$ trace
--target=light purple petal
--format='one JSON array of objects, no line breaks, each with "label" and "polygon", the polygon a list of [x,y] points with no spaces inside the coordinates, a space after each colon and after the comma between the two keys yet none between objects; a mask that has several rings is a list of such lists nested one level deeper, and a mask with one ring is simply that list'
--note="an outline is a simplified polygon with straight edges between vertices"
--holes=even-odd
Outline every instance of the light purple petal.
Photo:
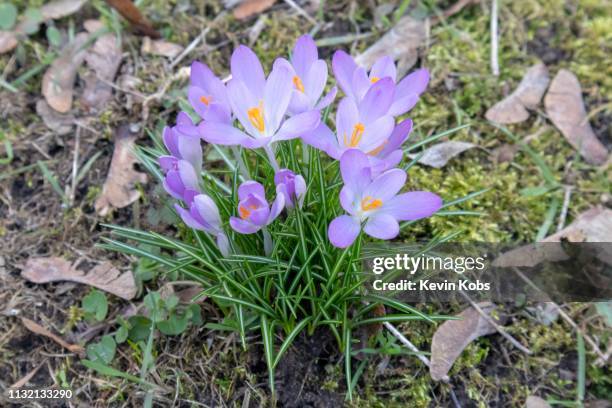
[{"label": "light purple petal", "polygon": [[351,245],[357,237],[360,231],[360,223],[358,219],[348,215],[341,215],[333,220],[330,224],[328,230],[328,236],[331,243],[336,247],[341,248],[345,248]]},{"label": "light purple petal", "polygon": [[230,244],[227,236],[223,232],[219,232],[216,237],[217,245],[221,253],[224,257],[227,257],[230,253]]},{"label": "light purple petal", "polygon": [[202,118],[204,118],[211,102],[206,102],[210,104],[208,105],[202,100],[212,101],[211,95],[207,92],[205,92],[202,88],[195,86],[190,86],[188,89],[188,100],[198,115]]},{"label": "light purple petal", "polygon": [[305,133],[301,135],[302,140],[306,143],[318,149],[323,150],[327,152],[330,146],[335,146],[334,152],[337,150],[337,141],[335,136],[329,127],[324,123],[320,122],[318,126],[314,130]]},{"label": "light purple petal", "polygon": [[291,58],[291,62],[295,69],[297,75],[304,79],[311,65],[317,61],[318,57],[318,51],[315,43],[311,36],[305,34],[298,38],[292,52]]},{"label": "light purple petal", "polygon": [[254,195],[259,197],[265,201],[265,190],[262,184],[253,180],[249,180],[244,182],[239,186],[238,191],[238,196],[241,201],[246,199],[250,195]]},{"label": "light purple petal", "polygon": [[363,193],[363,197],[370,197],[381,200],[384,204],[398,193],[404,185],[406,181],[406,173],[400,169],[392,169],[383,173],[374,179],[371,184],[367,186]]},{"label": "light purple petal", "polygon": [[245,83],[249,88],[253,90],[254,96],[259,99],[263,98],[265,81],[265,75],[261,64],[255,53],[249,48],[241,44],[233,53],[231,59],[231,68],[232,78]]},{"label": "light purple petal", "polygon": [[197,221],[193,218],[189,211],[183,208],[180,205],[176,204],[174,206],[177,212],[185,224],[191,228],[197,229],[200,230],[206,230],[206,227],[202,225]]},{"label": "light purple petal", "polygon": [[262,227],[253,224],[247,221],[241,219],[237,217],[232,216],[229,221],[231,228],[238,232],[242,234],[251,234],[259,231]]},{"label": "light purple petal", "polygon": [[319,99],[326,85],[328,72],[326,63],[322,60],[314,62],[303,79],[304,91],[309,97],[313,104]]},{"label": "light purple petal", "polygon": [[310,111],[295,115],[285,121],[282,125],[277,134],[273,136],[273,141],[283,140],[287,140],[302,136],[316,129],[320,122],[320,112],[317,110]]},{"label": "light purple petal", "polygon": [[220,215],[218,208],[212,198],[204,194],[200,194],[194,197],[192,206],[192,210],[195,209],[203,221],[215,230],[219,230],[221,222]]},{"label": "light purple petal", "polygon": [[325,108],[333,102],[337,94],[337,87],[334,86],[327,95],[324,96],[318,103],[315,107],[315,109],[321,110]]},{"label": "light purple petal", "polygon": [[307,189],[307,186],[305,180],[301,175],[297,175],[294,182],[295,184],[295,196],[297,197],[298,201],[298,206],[301,208],[305,198],[305,194]]},{"label": "light purple petal", "polygon": [[429,73],[427,69],[419,69],[408,75],[397,84],[396,93],[399,95],[414,94],[418,95],[422,94],[425,90],[428,84],[429,80]]},{"label": "light purple petal", "polygon": [[[400,163],[403,157],[403,152],[400,148],[396,150],[391,152],[385,157],[379,160],[382,162],[379,172],[382,172],[395,167]],[[376,158],[371,157],[372,160]]]},{"label": "light purple petal", "polygon": [[356,149],[351,149],[344,152],[340,160],[340,168],[342,177],[345,184],[349,188],[358,196],[371,181],[371,170],[370,170],[368,157],[362,152]]},{"label": "light purple petal", "polygon": [[389,109],[389,114],[396,116],[402,115],[410,110],[415,106],[419,99],[419,96],[415,94],[410,94],[400,98],[396,98],[393,102]]},{"label": "light purple petal", "polygon": [[176,157],[180,157],[180,153],[178,149],[178,142],[177,144],[178,134],[171,128],[166,126],[163,131],[163,136],[162,136],[164,144],[167,149],[171,154],[171,155]]},{"label": "light purple petal", "polygon": [[189,207],[193,203],[194,197],[201,193],[199,192],[201,191],[190,189],[190,188],[186,188],[183,193],[183,200]]},{"label": "light purple petal", "polygon": [[279,215],[282,211],[284,207],[285,203],[284,196],[282,195],[277,195],[272,205],[267,222],[267,224],[269,224],[273,222]]},{"label": "light purple petal", "polygon": [[201,171],[202,165],[202,149],[199,135],[198,136],[179,135],[178,142],[178,149],[180,153],[181,158],[188,161],[193,166],[196,171]]},{"label": "light purple petal", "polygon": [[373,216],[369,217],[364,227],[364,232],[372,237],[385,240],[394,239],[399,233],[399,225],[397,221],[393,216],[383,213],[378,213]]},{"label": "light purple petal", "polygon": [[338,145],[348,147],[354,127],[359,121],[359,114],[356,103],[351,98],[345,98],[340,101],[336,116],[336,124]]},{"label": "light purple petal", "polygon": [[264,103],[265,133],[270,136],[277,130],[287,110],[291,98],[293,85],[290,70],[282,64],[276,64],[273,69],[267,80],[264,91]]},{"label": "light purple petal", "polygon": [[391,78],[395,83],[397,72],[395,64],[393,60],[390,56],[385,56],[378,59],[373,65],[370,72],[370,80],[375,78],[380,79],[387,77]]},{"label": "light purple petal", "polygon": [[400,221],[416,220],[421,218],[428,217],[435,213],[442,205],[442,199],[434,193],[422,191],[414,191],[400,194],[383,204],[381,211],[391,215]]},{"label": "light purple petal", "polygon": [[199,126],[201,138],[209,143],[223,145],[244,145],[248,139],[252,139],[252,138],[238,129],[226,123],[214,122],[202,122]]},{"label": "light purple petal", "polygon": [[253,90],[248,87],[245,83],[236,79],[232,79],[227,86],[227,91],[229,100],[233,113],[243,126],[245,128],[246,132],[254,136],[261,134],[250,121],[248,115],[248,110],[259,106],[263,96],[258,99],[253,93]]},{"label": "light purple petal", "polygon": [[163,184],[164,189],[173,197],[176,199],[182,200],[183,198],[184,186],[180,178],[179,174],[177,170],[170,170],[164,179]]},{"label": "light purple petal", "polygon": [[212,71],[207,65],[194,61],[191,67],[191,83],[196,86],[209,93],[213,98],[212,100],[214,103],[227,105],[228,103],[224,84]]},{"label": "light purple petal", "polygon": [[165,172],[167,172],[171,170],[176,170],[177,168],[178,159],[173,156],[165,155],[158,158],[158,162],[160,166],[164,171]]},{"label": "light purple petal", "polygon": [[353,73],[352,81],[353,99],[357,102],[361,101],[372,84],[368,77],[367,72],[364,67],[357,67]]},{"label": "light purple petal", "polygon": [[365,129],[360,143],[359,144],[359,149],[367,153],[371,154],[381,147],[380,146],[386,142],[393,131],[395,122],[394,118],[391,116],[383,116],[372,123],[365,125]]},{"label": "light purple petal", "polygon": [[354,97],[352,89],[353,72],[358,67],[352,57],[342,50],[339,50],[334,53],[332,60],[332,68],[337,82],[340,87],[348,97]]},{"label": "light purple petal", "polygon": [[293,114],[298,114],[312,109],[311,102],[308,96],[304,93],[296,89],[293,89],[292,94],[291,100],[289,106],[289,111]]},{"label": "light purple petal", "polygon": [[396,125],[391,135],[388,139],[384,147],[378,156],[380,157],[384,157],[399,148],[408,138],[412,130],[413,124],[412,119],[406,119]]},{"label": "light purple petal", "polygon": [[199,178],[195,170],[192,165],[188,161],[184,160],[179,160],[177,164],[179,174],[184,187],[190,189],[195,190],[199,190]]},{"label": "light purple petal", "polygon": [[188,126],[193,126],[195,129],[195,125],[192,120],[190,116],[186,112],[182,111],[177,115],[176,122],[177,125]]},{"label": "light purple petal", "polygon": [[339,196],[340,203],[343,209],[349,214],[354,215],[356,208],[356,204],[355,203],[357,198],[354,192],[349,187],[345,185],[341,190]]},{"label": "light purple petal", "polygon": [[266,202],[265,205],[255,209],[250,209],[250,214],[248,218],[248,221],[254,224],[259,226],[263,226],[267,225],[270,213],[270,209],[268,207]]},{"label": "light purple petal", "polygon": [[392,79],[388,78],[385,78],[380,80],[370,87],[359,105],[359,113],[364,123],[368,124],[387,114],[393,100],[394,94],[394,84]]}]

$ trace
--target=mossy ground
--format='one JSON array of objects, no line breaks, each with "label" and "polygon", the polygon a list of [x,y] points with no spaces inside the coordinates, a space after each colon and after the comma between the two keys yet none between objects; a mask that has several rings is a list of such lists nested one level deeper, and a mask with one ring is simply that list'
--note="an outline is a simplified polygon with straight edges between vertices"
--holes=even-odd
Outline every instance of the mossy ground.
[{"label": "mossy ground", "polygon": [[[467,123],[471,125],[450,138],[476,143],[480,148],[467,151],[440,170],[414,165],[409,172],[410,188],[435,191],[448,201],[488,187],[488,192],[454,209],[481,211],[481,216],[434,217],[407,230],[404,240],[462,229],[460,239],[494,242],[533,241],[554,198],[562,200],[562,189],[537,197],[521,196],[521,189],[543,185],[542,175],[530,156],[519,150],[511,162],[497,164],[490,153],[502,145],[514,143],[504,133],[484,121],[485,110],[513,90],[529,66],[543,60],[553,76],[561,67],[572,70],[581,82],[588,112],[595,112],[590,119],[599,138],[610,146],[612,109],[612,69],[609,63],[612,40],[611,1],[520,0],[512,2],[500,1],[499,78],[490,74],[489,2],[479,2],[431,28],[429,38],[418,64],[429,69],[433,77],[428,91],[410,115],[417,127],[412,136],[414,140]],[[102,148],[104,152],[78,191],[79,206],[64,212],[60,200],[36,169],[18,172],[0,180],[7,205],[19,210],[10,213],[1,207],[0,237],[9,272],[15,274],[28,256],[37,254],[75,257],[75,252],[97,259],[112,257],[125,264],[126,260],[90,247],[103,232],[92,209],[112,153],[112,133],[119,123],[139,120],[140,107],[128,110],[121,95],[91,124],[99,133],[82,141],[91,144],[84,156]],[[466,406],[521,406],[531,393],[566,401],[576,399],[576,333],[561,321],[545,327],[537,322],[524,309],[511,307],[513,315],[507,331],[534,351],[533,357],[522,354],[497,335],[481,339],[468,346],[450,373],[454,390]],[[201,402],[212,405],[241,405],[247,398],[253,406],[270,403],[260,354],[241,351],[234,335],[200,330],[175,338],[160,338],[156,344],[155,381],[176,388],[176,395],[159,396],[158,404]],[[168,40],[186,45],[208,26],[207,43],[217,48],[198,47],[189,57],[205,60],[215,72],[226,73],[232,46],[245,41],[255,20],[240,22],[229,16],[218,16],[225,11],[221,3],[148,0],[139,5]],[[575,186],[568,209],[568,222],[591,205],[610,204],[611,179],[609,169],[596,169],[584,163],[539,109],[525,122],[508,128],[518,138],[539,134],[528,143],[542,157],[560,183]],[[446,406],[450,404],[449,386],[432,382],[425,367],[411,355],[374,358],[366,367],[358,385],[355,406]],[[0,89],[4,137],[12,144],[16,159],[5,170],[15,172],[39,160],[48,160],[31,145],[38,142],[52,159],[48,167],[64,181],[71,172],[72,140],[50,137],[33,109],[40,90],[40,72],[29,79],[16,97]],[[74,389],[86,386],[85,396],[91,403],[105,401],[117,405],[139,402],[143,395],[137,386],[125,381],[98,378],[85,370],[73,356],[54,359],[52,373],[56,380],[64,375]],[[363,50],[384,33],[385,27],[373,27],[373,2],[324,2],[323,16],[328,23],[317,35],[317,39],[348,34],[357,29],[376,33],[368,39],[344,45],[356,53]],[[288,51],[295,38],[312,27],[280,2],[264,17],[266,25],[252,46],[267,67],[279,52]],[[0,324],[10,335],[0,337],[0,371],[13,382],[32,369],[40,347],[57,351],[53,345],[31,340],[11,317]],[[171,75],[163,58],[137,56],[141,39],[124,31],[124,48],[129,54],[122,70],[142,80],[137,90],[146,95],[156,92]],[[13,79],[39,65],[48,51],[43,32],[28,38],[16,54],[0,56],[0,69]],[[3,281],[9,287],[26,291],[34,300],[42,298],[42,312],[61,329],[70,320],[68,311],[85,292],[79,288],[68,289],[74,295],[57,301],[13,277]],[[345,386],[337,355],[330,351],[320,369],[304,375],[307,390],[319,387],[322,395],[342,394]],[[160,219],[160,201],[155,197],[114,213],[104,221],[150,226]],[[587,346],[587,396],[592,399],[612,399],[610,369],[592,365],[596,357]],[[570,305],[567,312],[578,321],[587,320],[586,330],[599,341],[603,351],[611,340],[610,332],[589,304]],[[153,129],[174,117],[179,100],[184,98],[184,83],[175,83],[144,125]],[[417,348],[428,350],[435,327],[424,324],[407,324],[400,326]],[[128,370],[138,366],[143,352],[134,344],[121,350],[117,365]],[[56,23],[60,27],[79,26],[84,18],[97,16],[95,9],[89,6],[85,12]],[[451,1],[423,1],[429,13],[448,7]],[[16,1],[20,10],[42,4],[41,0]],[[205,313],[211,320],[218,317],[213,307]],[[335,48],[322,48],[322,56],[329,57]],[[17,364],[3,363],[17,358]]]}]

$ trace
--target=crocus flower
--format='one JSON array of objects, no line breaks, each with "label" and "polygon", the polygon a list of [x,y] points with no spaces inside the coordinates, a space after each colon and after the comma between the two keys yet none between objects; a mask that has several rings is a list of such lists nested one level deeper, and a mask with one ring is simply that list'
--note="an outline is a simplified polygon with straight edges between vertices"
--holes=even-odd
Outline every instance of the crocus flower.
[{"label": "crocus flower", "polygon": [[282,169],[277,171],[274,178],[277,193],[283,195],[286,208],[292,209],[297,204],[301,209],[305,196],[306,188],[306,184],[304,179],[301,175],[297,175],[289,169]]},{"label": "crocus flower", "polygon": [[234,51],[231,61],[232,78],[227,87],[229,102],[233,113],[244,128],[244,132],[224,122],[204,121],[199,125],[201,137],[208,142],[223,145],[241,145],[247,148],[255,148],[267,146],[271,142],[295,138],[316,128],[320,120],[320,113],[316,109],[295,115],[288,119],[284,119],[294,90],[291,70],[287,63],[276,63],[267,79],[260,62],[255,54],[247,46],[240,46]]},{"label": "crocus flower", "polygon": [[198,130],[188,115],[184,112],[179,112],[177,119],[177,125],[174,127],[165,127],[163,133],[163,141],[171,156],[160,156],[159,161],[162,168],[167,171],[176,167],[176,161],[182,159],[188,161],[198,172],[202,167],[202,148]]},{"label": "crocus flower", "polygon": [[275,64],[285,64],[290,70],[292,78],[293,90],[289,107],[289,111],[294,114],[300,113],[315,109],[319,110],[325,108],[332,102],[337,92],[337,88],[335,86],[324,98],[320,99],[327,81],[328,72],[327,65],[324,60],[318,59],[318,51],[315,43],[311,36],[307,35],[303,35],[298,38],[291,54],[290,62],[280,57]]},{"label": "crocus flower", "polygon": [[[358,102],[363,98],[372,85],[384,78],[390,78],[395,84],[397,73],[396,66],[391,57],[385,56],[378,59],[373,65],[369,73],[362,67],[358,66],[352,57],[343,51],[339,50],[334,55],[332,61],[332,67],[337,81],[340,87],[348,97]],[[397,83],[393,101],[388,113],[394,116],[401,115],[412,109],[417,102],[419,97],[424,91],[429,81],[429,72],[425,69],[418,69]]]},{"label": "crocus flower", "polygon": [[340,161],[341,174],[345,184],[340,193],[340,202],[343,208],[348,214],[342,215],[334,219],[330,224],[328,230],[328,235],[331,242],[335,247],[344,248],[350,246],[358,235],[362,227],[365,233],[375,238],[387,240],[395,238],[399,233],[399,221],[414,220],[430,216],[438,210],[442,204],[441,198],[433,193],[422,191],[416,191],[398,194],[406,180],[406,173],[399,169],[391,169],[373,178],[370,165],[367,157],[363,152],[353,149],[344,153]]},{"label": "crocus flower", "polygon": [[189,227],[207,232],[216,237],[218,247],[223,255],[228,256],[230,247],[228,239],[221,227],[221,220],[218,208],[212,199],[208,195],[202,194],[198,194],[194,196],[189,210],[184,208],[175,203],[175,208],[182,219]]},{"label": "crocus flower", "polygon": [[266,200],[264,188],[260,183],[253,181],[246,181],[239,186],[238,191],[239,202],[238,207],[238,211],[239,217],[230,217],[230,226],[236,231],[243,234],[251,234],[256,232],[268,225],[276,219],[283,209],[285,202],[283,194],[278,194],[271,207]]},{"label": "crocus flower", "polygon": [[[168,169],[163,184],[166,191],[175,198],[184,201],[189,205],[190,205],[195,195],[199,194],[199,189],[198,176],[192,165],[186,160],[178,159],[171,163],[172,167]],[[159,163],[163,166],[167,165],[167,161],[163,163]]]},{"label": "crocus flower", "polygon": [[188,91],[188,99],[194,109],[203,120],[210,121],[229,123],[231,122],[231,110],[227,96],[226,88],[222,81],[217,77],[213,73],[205,64],[195,61],[191,64],[190,85]]},{"label": "crocus flower", "polygon": [[350,149],[357,149],[374,156],[383,149],[394,129],[395,120],[388,112],[393,99],[394,91],[392,79],[386,78],[379,81],[370,88],[362,100],[358,104],[352,99],[348,97],[341,100],[336,115],[336,135],[326,126],[319,126],[316,131],[301,136],[305,142],[323,150],[332,157],[339,160],[343,153]]}]

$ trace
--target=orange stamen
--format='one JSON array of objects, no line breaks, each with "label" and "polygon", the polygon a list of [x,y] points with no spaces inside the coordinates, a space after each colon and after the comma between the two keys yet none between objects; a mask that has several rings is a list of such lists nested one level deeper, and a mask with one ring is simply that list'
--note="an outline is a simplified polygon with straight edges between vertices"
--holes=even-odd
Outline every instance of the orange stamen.
[{"label": "orange stamen", "polygon": [[370,79],[370,80],[372,84],[373,84],[379,81],[380,79],[381,78],[375,76]]},{"label": "orange stamen", "polygon": [[251,123],[259,132],[263,132],[265,128],[265,125],[263,111],[263,101],[260,101],[259,105],[247,110],[248,118]]},{"label": "orange stamen", "polygon": [[366,153],[371,156],[375,156],[379,154],[384,148],[385,146],[388,142],[388,140],[385,140],[381,145],[374,149]]},{"label": "orange stamen", "polygon": [[304,86],[299,76],[298,77],[297,75],[293,77],[293,83],[298,91],[304,93]]},{"label": "orange stamen", "polygon": [[239,212],[240,216],[242,219],[246,219],[250,216],[251,212],[246,208],[244,206],[240,206],[239,208]]},{"label": "orange stamen", "polygon": [[354,127],[351,135],[350,142],[347,138],[345,134],[344,139],[344,143],[346,147],[357,147],[362,137],[365,130],[365,126],[361,123],[357,123]]},{"label": "orange stamen", "polygon": [[201,96],[199,100],[207,106],[210,104],[212,97]]},{"label": "orange stamen", "polygon": [[361,200],[361,207],[362,211],[368,211],[376,209],[382,206],[383,202],[379,199],[375,199],[370,196],[367,196]]}]

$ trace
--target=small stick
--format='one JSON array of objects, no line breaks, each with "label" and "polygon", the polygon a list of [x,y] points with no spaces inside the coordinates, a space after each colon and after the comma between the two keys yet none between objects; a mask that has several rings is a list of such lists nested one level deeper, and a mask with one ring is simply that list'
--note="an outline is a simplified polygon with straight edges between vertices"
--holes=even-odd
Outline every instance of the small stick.
[{"label": "small stick", "polygon": [[316,25],[317,21],[312,17],[302,8],[292,0],[284,0],[285,3],[295,10],[301,15],[314,25]]},{"label": "small stick", "polygon": [[533,354],[532,351],[524,346],[505,331],[505,329],[486,313],[482,309],[479,305],[472,300],[463,290],[459,290],[459,292],[470,304],[485,320],[489,323],[505,338],[513,345],[520,350],[529,355]]},{"label": "small stick", "polygon": [[566,220],[568,209],[570,203],[570,199],[572,191],[574,187],[572,186],[565,186],[564,189],[564,199],[561,211],[558,222],[557,228],[557,232],[558,232],[563,229]]},{"label": "small stick", "polygon": [[[570,316],[565,313],[559,305],[552,301],[550,303],[556,308],[562,318],[574,329],[581,334],[585,341],[592,347],[594,352],[599,356],[602,361],[607,362],[609,356],[604,355],[597,345],[594,340],[583,331],[573,320]],[[543,291],[538,287],[526,276],[521,272],[517,267],[512,268],[517,275],[530,286],[536,290],[543,293]]]},{"label": "small stick", "polygon": [[210,29],[208,27],[202,31],[180,54],[170,63],[169,68],[172,69],[183,59],[190,53],[192,52],[195,47],[199,45],[199,44],[206,36]]},{"label": "small stick", "polygon": [[491,67],[493,75],[499,76],[498,47],[498,0],[492,0],[491,19],[490,23],[491,47]]},{"label": "small stick", "polygon": [[75,138],[75,143],[73,159],[72,170],[72,179],[70,192],[69,197],[70,206],[74,205],[75,196],[76,192],[77,185],[78,163],[79,158],[80,140],[81,127],[77,126]]}]

